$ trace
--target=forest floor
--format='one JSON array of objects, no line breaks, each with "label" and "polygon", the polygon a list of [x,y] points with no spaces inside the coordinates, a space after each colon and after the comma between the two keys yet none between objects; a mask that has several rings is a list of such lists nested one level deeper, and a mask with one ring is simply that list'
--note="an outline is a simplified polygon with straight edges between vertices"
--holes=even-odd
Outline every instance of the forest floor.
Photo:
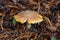
[{"label": "forest floor", "polygon": [[[60,40],[60,0],[0,0],[0,40]],[[19,12],[24,11],[27,10],[29,10],[38,12],[40,14],[44,17],[43,19],[45,20],[38,24],[31,24],[32,27],[29,29],[28,30],[25,26],[27,25],[23,24],[22,24],[18,22],[17,21],[16,25],[14,25],[12,19],[13,21],[13,16],[18,14]],[[14,22],[15,22],[15,21],[14,20]]]}]

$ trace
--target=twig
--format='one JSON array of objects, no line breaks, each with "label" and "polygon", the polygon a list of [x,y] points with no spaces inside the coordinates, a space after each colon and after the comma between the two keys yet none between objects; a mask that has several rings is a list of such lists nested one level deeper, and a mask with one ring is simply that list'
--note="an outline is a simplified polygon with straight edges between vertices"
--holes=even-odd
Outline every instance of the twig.
[{"label": "twig", "polygon": [[4,13],[1,19],[1,28],[3,32],[2,22],[3,24],[3,18],[5,14]]},{"label": "twig", "polygon": [[38,1],[38,6],[37,4],[38,8],[38,14],[40,10],[40,4],[39,0]]},{"label": "twig", "polygon": [[57,28],[53,26],[49,19],[50,18],[45,17],[44,18],[46,22],[49,27],[46,27],[52,31],[56,31],[57,29]]},{"label": "twig", "polygon": [[29,37],[26,39],[29,40],[32,35],[32,32]]},{"label": "twig", "polygon": [[3,26],[2,28],[3,21],[3,17],[4,19],[5,14],[8,10],[4,12],[1,19],[1,28],[3,32]]},{"label": "twig", "polygon": [[20,38],[21,39],[25,37],[28,37],[30,35],[23,35],[25,36],[21,35],[14,39],[15,40],[16,40]]}]

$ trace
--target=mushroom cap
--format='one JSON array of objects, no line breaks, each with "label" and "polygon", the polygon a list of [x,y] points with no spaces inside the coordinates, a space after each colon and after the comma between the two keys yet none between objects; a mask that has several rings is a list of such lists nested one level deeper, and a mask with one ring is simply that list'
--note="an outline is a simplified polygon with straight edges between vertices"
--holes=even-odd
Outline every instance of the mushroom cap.
[{"label": "mushroom cap", "polygon": [[43,19],[42,14],[41,16],[38,12],[29,10],[25,10],[25,11],[20,12],[16,15],[12,16],[16,19],[17,22],[23,23],[22,24],[26,22],[29,24],[31,24],[38,23],[43,21]]}]

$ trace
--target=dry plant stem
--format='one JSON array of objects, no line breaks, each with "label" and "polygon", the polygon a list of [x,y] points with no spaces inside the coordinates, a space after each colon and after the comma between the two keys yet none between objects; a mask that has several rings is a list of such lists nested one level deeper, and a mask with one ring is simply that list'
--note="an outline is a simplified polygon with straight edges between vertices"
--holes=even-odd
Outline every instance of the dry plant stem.
[{"label": "dry plant stem", "polygon": [[58,14],[57,22],[58,21],[55,26],[58,27],[60,26],[60,12],[56,13]]},{"label": "dry plant stem", "polygon": [[58,21],[60,24],[60,14],[58,12]]},{"label": "dry plant stem", "polygon": [[38,1],[38,6],[37,4],[38,8],[38,14],[40,9],[40,4],[39,0]]},{"label": "dry plant stem", "polygon": [[4,13],[1,20],[1,28],[3,32],[2,22],[3,24],[3,19],[5,15],[5,13]]},{"label": "dry plant stem", "polygon": [[9,37],[8,36],[5,31],[4,33],[0,34],[0,39],[3,38]]},{"label": "dry plant stem", "polygon": [[8,10],[4,12],[3,13],[1,21],[1,26],[2,32],[4,30],[2,25],[4,16],[5,16],[5,14]]},{"label": "dry plant stem", "polygon": [[56,31],[57,29],[57,28],[53,26],[49,19],[46,17],[44,17],[44,18],[46,22],[48,27],[46,27],[52,31]]},{"label": "dry plant stem", "polygon": [[42,35],[43,33],[40,34],[40,36],[39,34],[37,39],[39,39]]},{"label": "dry plant stem", "polygon": [[29,38],[26,40],[29,40],[32,34],[30,34]]},{"label": "dry plant stem", "polygon": [[25,37],[28,37],[30,35],[23,35],[25,36],[21,35],[14,39],[15,40],[16,40],[20,38],[21,39]]},{"label": "dry plant stem", "polygon": [[16,40],[20,38],[20,36],[14,39],[15,40]]}]

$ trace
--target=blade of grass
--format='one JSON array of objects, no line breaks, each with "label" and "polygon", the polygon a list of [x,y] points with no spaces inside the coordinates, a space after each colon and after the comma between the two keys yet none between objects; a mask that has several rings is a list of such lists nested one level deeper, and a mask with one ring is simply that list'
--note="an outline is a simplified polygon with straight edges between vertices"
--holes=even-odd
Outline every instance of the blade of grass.
[{"label": "blade of grass", "polygon": [[14,19],[13,18],[12,23],[15,25],[16,24],[16,20]]}]

